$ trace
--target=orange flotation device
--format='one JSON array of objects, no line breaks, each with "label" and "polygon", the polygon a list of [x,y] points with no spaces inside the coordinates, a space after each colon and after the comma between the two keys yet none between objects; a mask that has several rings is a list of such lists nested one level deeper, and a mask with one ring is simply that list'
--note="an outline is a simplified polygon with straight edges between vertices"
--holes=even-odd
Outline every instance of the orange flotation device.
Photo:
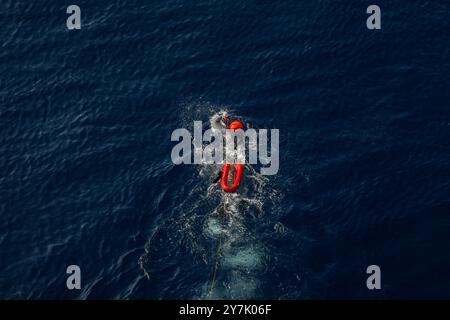
[{"label": "orange flotation device", "polygon": [[[228,184],[228,178],[230,170],[230,168],[232,164],[225,164],[222,169],[222,171],[221,186],[224,191],[230,193],[234,193],[239,187],[243,178],[244,168],[243,164],[234,164],[235,172],[236,170],[234,182],[230,187]],[[244,128],[242,123],[239,121],[234,121],[230,124],[229,129],[235,130],[242,129]]]},{"label": "orange flotation device", "polygon": [[230,187],[228,184],[228,177],[231,165],[232,164],[226,164],[223,166],[222,173],[221,186],[224,191],[227,192],[232,193],[236,191],[239,187],[242,180],[244,169],[243,164],[235,164],[234,167],[236,171],[236,174],[235,179],[232,185]]}]

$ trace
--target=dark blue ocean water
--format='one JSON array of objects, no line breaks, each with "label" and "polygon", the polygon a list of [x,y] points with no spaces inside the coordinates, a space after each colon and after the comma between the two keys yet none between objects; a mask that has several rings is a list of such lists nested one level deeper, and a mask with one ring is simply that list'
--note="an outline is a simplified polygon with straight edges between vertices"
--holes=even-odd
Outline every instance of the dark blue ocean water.
[{"label": "dark blue ocean water", "polygon": [[[38,2],[3,0],[0,9],[0,299],[101,298],[142,299],[271,298],[275,299],[386,298],[450,298],[450,184],[450,90],[450,4],[445,1],[374,1],[382,8],[382,30],[369,31],[366,27],[368,1],[175,1],[76,1],[82,12],[82,30],[66,30],[67,1]],[[170,135],[175,128],[191,126],[194,120],[207,121],[221,110],[249,120],[260,128],[280,128],[280,170],[276,176],[263,177],[247,168],[246,186],[235,195],[226,195],[210,183],[215,167],[172,165]],[[369,291],[366,287],[366,267],[372,264],[381,266],[382,290]],[[82,290],[66,290],[66,266],[73,264],[81,266]]]}]

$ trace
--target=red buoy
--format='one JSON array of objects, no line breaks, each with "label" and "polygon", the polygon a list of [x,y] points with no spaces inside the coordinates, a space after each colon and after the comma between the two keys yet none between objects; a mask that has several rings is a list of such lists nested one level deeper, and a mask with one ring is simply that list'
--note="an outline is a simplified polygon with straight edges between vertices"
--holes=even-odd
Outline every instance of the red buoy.
[{"label": "red buoy", "polygon": [[244,169],[243,164],[235,164],[234,167],[236,171],[236,173],[234,181],[232,185],[230,187],[228,184],[228,177],[231,165],[232,164],[226,164],[223,166],[222,173],[221,186],[222,188],[225,192],[234,193],[239,187],[241,183]]},{"label": "red buoy", "polygon": [[[222,174],[221,185],[222,189],[226,192],[233,193],[238,189],[241,183],[243,176],[244,168],[243,164],[234,164],[234,166],[236,173],[234,181],[232,185],[230,187],[228,184],[228,177],[231,165],[232,164],[225,164],[222,169]],[[244,129],[242,122],[238,121],[234,121],[229,125],[229,129],[233,130]]]}]

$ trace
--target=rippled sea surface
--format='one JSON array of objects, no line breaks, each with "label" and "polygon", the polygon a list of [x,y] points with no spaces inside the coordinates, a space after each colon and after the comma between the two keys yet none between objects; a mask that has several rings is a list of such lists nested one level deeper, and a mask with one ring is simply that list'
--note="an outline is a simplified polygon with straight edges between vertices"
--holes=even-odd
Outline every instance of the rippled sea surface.
[{"label": "rippled sea surface", "polygon": [[[81,31],[66,30],[66,1],[47,2],[3,0],[0,9],[0,298],[7,299],[216,299],[254,298],[273,299],[450,298],[450,184],[450,80],[449,3],[445,1],[377,1],[382,10],[382,30],[370,31],[366,28],[366,1],[225,1],[148,1],[78,1],[82,16]],[[280,128],[280,170],[276,176],[262,176],[257,168],[247,167],[244,187],[235,194],[224,194],[217,185],[209,185],[218,168],[206,165],[176,166],[171,162],[171,132],[178,127],[192,128],[193,120],[209,121],[221,111],[242,117],[258,128]],[[66,290],[66,267],[72,264],[81,266],[82,290]],[[366,289],[366,267],[373,264],[381,266],[382,291]]]}]

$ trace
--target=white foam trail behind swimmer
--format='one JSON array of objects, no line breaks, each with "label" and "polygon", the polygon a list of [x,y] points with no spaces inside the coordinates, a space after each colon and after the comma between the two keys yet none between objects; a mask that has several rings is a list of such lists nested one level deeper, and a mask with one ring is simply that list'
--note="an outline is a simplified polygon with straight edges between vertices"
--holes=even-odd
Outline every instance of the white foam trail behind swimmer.
[{"label": "white foam trail behind swimmer", "polygon": [[[220,242],[219,255],[215,258],[219,260],[217,274],[214,283],[206,283],[203,289],[203,298],[216,299],[243,299],[254,298],[259,285],[258,274],[265,270],[265,262],[266,250],[256,235],[251,234],[245,224],[246,215],[250,215],[254,221],[263,213],[263,202],[275,194],[264,194],[268,179],[258,173],[250,166],[246,164],[244,183],[236,193],[227,193],[221,190],[220,183],[211,185],[206,192],[209,197],[216,196],[220,197],[219,205],[209,214],[206,220],[204,231],[208,236]],[[210,179],[220,170],[220,166],[203,165],[199,167],[200,175]],[[227,115],[227,111],[220,111],[212,116],[210,120],[212,129],[223,131],[223,127],[218,120],[225,115]],[[256,148],[256,145],[250,145],[249,148]],[[251,185],[251,192],[246,192]]]},{"label": "white foam trail behind swimmer", "polygon": [[[262,297],[260,288],[270,255],[263,242],[263,236],[256,231],[262,221],[270,221],[272,212],[277,206],[280,195],[272,186],[268,178],[259,174],[252,166],[246,165],[243,183],[236,193],[225,193],[217,182],[208,186],[221,169],[222,165],[203,164],[194,166],[196,173],[191,175],[180,188],[185,188],[186,196],[173,204],[171,211],[175,215],[167,219],[162,218],[155,232],[146,245],[145,252],[139,262],[144,274],[151,279],[152,275],[159,272],[164,276],[168,274],[164,267],[170,261],[170,257],[175,257],[182,251],[188,251],[193,258],[193,269],[196,263],[202,263],[208,273],[204,275],[204,282],[192,291],[192,299],[249,299]],[[186,105],[180,114],[183,127],[192,126],[193,121],[209,117],[212,130],[225,130],[217,120],[226,115],[228,111],[218,111],[217,107],[203,104],[197,105]],[[174,272],[170,275],[175,283],[164,287],[165,291],[161,295],[173,296],[179,293],[179,281],[186,281],[182,276],[186,273]],[[211,278],[217,264],[214,285]],[[214,250],[214,246],[219,243],[219,255]],[[256,149],[256,144],[248,147]]]}]

